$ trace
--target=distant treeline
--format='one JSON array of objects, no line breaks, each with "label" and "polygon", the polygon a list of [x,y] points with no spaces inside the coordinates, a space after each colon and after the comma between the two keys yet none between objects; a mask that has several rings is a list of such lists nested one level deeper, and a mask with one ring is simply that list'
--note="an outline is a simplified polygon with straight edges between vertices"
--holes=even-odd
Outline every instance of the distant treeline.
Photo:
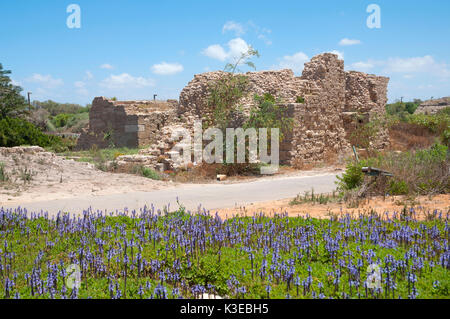
[{"label": "distant treeline", "polygon": [[82,106],[78,104],[66,103],[60,103],[50,100],[45,101],[33,101],[32,104],[35,109],[44,109],[48,111],[51,116],[56,116],[63,113],[68,114],[77,114],[82,113],[89,112],[91,104],[85,105],[87,106]]},{"label": "distant treeline", "polygon": [[423,101],[419,99],[415,99],[412,101],[406,102],[402,102],[400,101],[386,105],[386,112],[390,115],[399,115],[414,114],[415,111]]}]

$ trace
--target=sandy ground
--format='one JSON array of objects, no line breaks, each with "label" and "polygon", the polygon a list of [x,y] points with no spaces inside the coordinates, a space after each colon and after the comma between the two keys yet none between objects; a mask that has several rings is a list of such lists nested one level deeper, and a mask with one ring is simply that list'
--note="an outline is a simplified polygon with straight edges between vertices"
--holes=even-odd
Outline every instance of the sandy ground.
[{"label": "sandy ground", "polygon": [[[12,148],[0,148],[0,163],[3,163],[9,180],[5,182],[0,182],[0,205],[10,206],[14,205],[18,206],[27,203],[32,203],[81,198],[88,199],[103,197],[107,195],[119,195],[143,192],[151,192],[164,189],[178,188],[196,184],[177,183],[169,181],[157,181],[135,175],[104,172],[95,168],[93,164],[80,162],[65,158],[46,151],[39,147],[16,147]],[[331,167],[326,167],[308,171],[300,171],[282,166],[279,173],[272,176],[252,177],[242,177],[230,178],[220,183],[214,180],[205,182],[202,184],[216,184],[225,185],[241,183],[246,183],[283,178],[315,176],[339,172],[339,168]],[[29,181],[24,181],[26,175],[30,176]]]},{"label": "sandy ground", "polygon": [[[363,202],[356,208],[339,203],[317,204],[308,203],[291,205],[291,201],[299,189],[308,190],[315,185],[317,193],[332,190],[334,184],[332,180],[341,170],[335,167],[304,171],[285,169],[276,175],[256,178],[232,178],[223,182],[217,182],[201,185],[157,181],[134,175],[109,173],[98,170],[91,164],[66,159],[37,147],[20,147],[16,148],[0,148],[0,163],[4,163],[4,171],[8,177],[7,181],[0,182],[0,206],[8,206],[57,202],[59,204],[66,201],[70,207],[69,203],[74,202],[99,203],[100,207],[117,200],[117,205],[134,201],[139,205],[143,199],[154,197],[161,200],[169,201],[179,196],[189,202],[199,197],[205,203],[204,207],[212,213],[218,212],[223,218],[238,215],[251,215],[262,212],[269,215],[286,211],[291,216],[304,215],[308,214],[313,217],[326,218],[333,214],[368,212],[375,209],[378,213],[400,211],[406,206],[416,208],[416,211],[424,216],[436,209],[447,215],[450,211],[450,195],[440,195],[432,197],[424,196],[416,198],[412,201],[401,196],[379,197]],[[282,193],[289,198],[266,201],[264,199],[282,197]],[[244,203],[245,198],[249,204],[238,206],[232,203]],[[195,202],[190,205],[195,207],[199,204]]]},{"label": "sandy ground", "polygon": [[264,202],[248,205],[244,207],[233,207],[215,210],[223,218],[228,218],[237,215],[252,216],[256,213],[263,213],[269,216],[273,216],[275,214],[286,213],[290,216],[304,216],[308,215],[317,218],[328,218],[332,215],[340,215],[348,213],[356,216],[360,213],[367,213],[373,210],[381,214],[385,212],[401,212],[407,204],[407,208],[414,207],[417,218],[422,219],[435,210],[441,211],[444,216],[450,213],[450,194],[444,195],[437,195],[432,197],[424,196],[419,196],[413,200],[409,199],[404,196],[377,197],[364,201],[356,208],[347,206],[346,204],[337,203],[319,204],[305,203],[294,205],[289,204],[293,198]]},{"label": "sandy ground", "polygon": [[[151,191],[174,186],[176,184],[153,180],[135,175],[107,173],[97,169],[90,163],[77,162],[45,151],[37,147],[19,147],[10,149],[0,148],[0,163],[4,164],[6,173],[9,181],[0,182],[0,204],[18,204],[36,201],[72,198],[77,196],[90,195],[120,194],[138,191]],[[30,180],[25,182],[26,175],[30,175]]]}]

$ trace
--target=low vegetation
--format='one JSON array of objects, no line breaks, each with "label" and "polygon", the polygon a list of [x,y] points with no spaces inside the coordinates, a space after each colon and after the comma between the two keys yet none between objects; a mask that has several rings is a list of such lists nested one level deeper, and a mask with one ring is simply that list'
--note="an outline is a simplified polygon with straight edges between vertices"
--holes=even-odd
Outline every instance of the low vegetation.
[{"label": "low vegetation", "polygon": [[93,164],[99,169],[104,171],[108,171],[110,169],[107,164],[116,160],[119,156],[126,155],[133,155],[138,154],[140,148],[129,148],[125,147],[117,148],[110,148],[100,149],[95,146],[88,150],[78,151],[69,151],[63,152],[59,154],[68,158],[83,162],[88,162]]},{"label": "low vegetation", "polygon": [[161,178],[161,176],[154,170],[150,168],[143,166],[135,166],[133,169],[133,173],[141,176],[155,180],[160,180]]},{"label": "low vegetation", "polygon": [[293,199],[291,200],[289,204],[291,205],[310,204],[316,204],[325,205],[331,203],[340,201],[341,199],[338,193],[334,191],[330,194],[315,194],[314,190],[312,187],[311,192],[306,191],[303,195],[298,195]]},{"label": "low vegetation", "polygon": [[74,142],[70,139],[63,139],[57,136],[48,135],[44,133],[31,123],[23,119],[6,117],[7,118],[0,119],[0,147],[10,147],[27,145],[40,146],[52,151],[59,152],[67,151],[74,146]]},{"label": "low vegetation", "polygon": [[2,246],[0,253],[0,293],[3,298],[30,298],[34,299],[87,298],[117,299],[126,298],[197,298],[206,293],[228,298],[278,299],[283,298],[353,299],[358,298],[378,299],[387,298],[448,298],[450,285],[447,239],[449,235],[448,216],[435,212],[429,221],[416,221],[414,210],[378,215],[345,216],[323,220],[306,217],[290,218],[280,214],[271,219],[262,215],[224,220],[204,214],[191,215],[181,208],[175,213],[157,212],[144,208],[139,214],[111,216],[86,211],[82,219],[63,213],[52,219],[40,214],[27,215],[22,211],[0,211],[0,239]]},{"label": "low vegetation", "polygon": [[[428,195],[446,193],[450,192],[450,157],[447,145],[435,144],[431,148],[423,150],[415,150],[398,153],[399,152],[390,152],[356,162],[353,161],[348,163],[346,170],[338,179],[338,190],[345,192],[357,190],[360,196],[371,195]],[[379,168],[394,174],[394,177],[366,177],[361,169],[368,166]]]}]

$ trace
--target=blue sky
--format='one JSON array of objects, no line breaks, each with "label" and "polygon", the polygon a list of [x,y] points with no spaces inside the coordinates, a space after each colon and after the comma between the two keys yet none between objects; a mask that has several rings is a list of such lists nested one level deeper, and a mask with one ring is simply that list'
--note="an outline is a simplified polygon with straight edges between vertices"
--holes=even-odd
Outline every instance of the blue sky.
[{"label": "blue sky", "polygon": [[[254,61],[258,70],[292,68],[296,74],[301,74],[303,63],[315,55],[324,52],[337,52],[344,57],[346,68],[391,77],[388,95],[390,100],[450,96],[450,1],[378,1],[317,1],[213,0],[205,1],[71,0],[16,0],[0,2],[0,61],[6,69],[12,70],[12,79],[26,90],[33,92],[32,98],[40,100],[51,99],[60,102],[90,103],[95,96],[101,95],[123,99],[149,99],[156,93],[160,99],[178,98],[180,91],[196,74],[220,69],[251,44],[262,56]],[[68,29],[66,21],[70,14],[65,11],[70,4],[78,4],[81,10],[81,28]],[[365,11],[369,4],[377,4],[380,8],[381,28],[368,28],[366,21],[370,14]]]}]

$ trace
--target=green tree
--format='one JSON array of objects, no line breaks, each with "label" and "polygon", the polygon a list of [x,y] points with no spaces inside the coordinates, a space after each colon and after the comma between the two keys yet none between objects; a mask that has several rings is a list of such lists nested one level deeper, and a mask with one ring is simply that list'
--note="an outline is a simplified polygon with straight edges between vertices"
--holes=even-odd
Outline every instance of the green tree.
[{"label": "green tree", "polygon": [[8,117],[15,117],[23,113],[26,107],[26,100],[20,93],[23,89],[19,86],[13,85],[9,75],[12,72],[9,70],[4,70],[2,65],[0,62],[0,119]]},{"label": "green tree", "polygon": [[254,56],[260,57],[258,51],[250,47],[247,52],[243,53],[235,62],[226,64],[223,75],[209,87],[209,97],[206,105],[207,119],[206,127],[216,127],[224,131],[226,128],[236,126],[231,123],[235,120],[240,107],[238,104],[239,100],[245,95],[248,85],[248,79],[245,75],[239,74],[234,74],[239,71],[238,67],[243,64],[255,69],[255,66],[249,59]]}]

